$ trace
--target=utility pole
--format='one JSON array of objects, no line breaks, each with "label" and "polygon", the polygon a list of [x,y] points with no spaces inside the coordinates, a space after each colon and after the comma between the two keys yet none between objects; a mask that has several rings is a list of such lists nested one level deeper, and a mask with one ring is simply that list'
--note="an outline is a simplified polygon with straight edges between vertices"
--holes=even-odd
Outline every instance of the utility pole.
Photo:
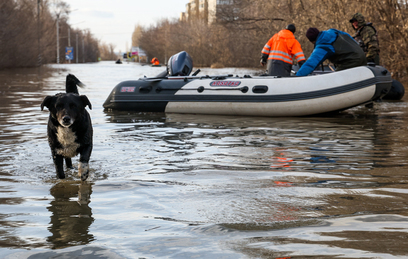
[{"label": "utility pole", "polygon": [[[70,29],[72,25],[68,25],[68,47],[71,47],[70,34]],[[71,13],[76,11],[79,9],[74,9],[76,10],[71,11]],[[71,63],[71,59],[69,59],[68,62]],[[78,49],[74,50],[74,52],[79,50],[76,50]],[[82,23],[81,21],[80,23]]]},{"label": "utility pole", "polygon": [[78,48],[78,33],[76,33],[76,63],[78,63],[78,51],[79,53]]},{"label": "utility pole", "polygon": [[57,33],[56,31],[57,41],[57,64],[59,64],[59,15],[60,15],[58,12],[57,16],[56,27]]},{"label": "utility pole", "polygon": [[83,63],[85,63],[85,58],[84,43],[84,38],[82,38],[82,52],[83,56],[82,54],[83,58]]},{"label": "utility pole", "polygon": [[167,25],[166,23],[165,32],[165,42],[164,47],[165,45],[165,57],[164,64],[167,65]]},{"label": "utility pole", "polygon": [[[70,40],[70,28],[68,24],[68,47],[71,47]],[[69,58],[68,62],[71,63],[71,61]]]},{"label": "utility pole", "polygon": [[40,13],[40,6],[41,0],[38,0],[37,3],[37,28],[38,46],[38,61],[37,59],[38,66],[40,66],[42,65],[41,50],[40,40],[41,38],[41,30]]}]

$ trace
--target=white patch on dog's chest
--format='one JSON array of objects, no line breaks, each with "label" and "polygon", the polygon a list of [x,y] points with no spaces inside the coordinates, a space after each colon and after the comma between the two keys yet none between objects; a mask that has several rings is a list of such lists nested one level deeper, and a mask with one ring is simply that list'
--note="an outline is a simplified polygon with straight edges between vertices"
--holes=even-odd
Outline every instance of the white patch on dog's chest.
[{"label": "white patch on dog's chest", "polygon": [[75,141],[76,139],[76,134],[69,128],[58,127],[57,134],[57,138],[59,142],[62,146],[62,148],[57,149],[57,154],[61,155],[65,157],[73,157],[77,155],[77,149],[78,149],[80,145]]}]

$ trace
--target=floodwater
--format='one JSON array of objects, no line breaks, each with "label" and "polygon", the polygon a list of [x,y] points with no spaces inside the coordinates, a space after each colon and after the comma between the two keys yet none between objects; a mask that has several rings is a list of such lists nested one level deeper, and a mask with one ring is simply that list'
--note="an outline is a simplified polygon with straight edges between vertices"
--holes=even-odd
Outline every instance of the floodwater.
[{"label": "floodwater", "polygon": [[[9,70],[0,72],[0,258],[287,258],[400,258],[408,256],[408,111],[407,101],[386,101],[375,103],[373,108],[357,107],[331,117],[277,118],[136,113],[103,111],[102,104],[114,86],[121,81],[159,74],[165,68],[145,66],[133,63],[117,65],[113,61],[91,64],[52,65],[38,69]],[[45,96],[64,91],[65,77],[68,73],[75,74],[87,87],[79,90],[92,102],[91,114],[94,130],[94,147],[90,163],[92,177],[84,184],[78,179],[77,170],[67,170],[67,178],[61,181],[56,177],[46,134],[48,111],[41,111],[40,105]],[[250,74],[256,71],[233,69],[203,69],[202,74]],[[74,167],[78,165],[78,158],[73,158]]]}]

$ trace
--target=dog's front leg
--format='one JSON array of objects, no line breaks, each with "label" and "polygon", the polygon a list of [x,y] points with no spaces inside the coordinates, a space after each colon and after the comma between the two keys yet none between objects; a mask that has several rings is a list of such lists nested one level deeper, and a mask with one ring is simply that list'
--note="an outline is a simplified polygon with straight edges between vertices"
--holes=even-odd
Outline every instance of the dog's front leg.
[{"label": "dog's front leg", "polygon": [[74,169],[73,165],[72,167],[72,162],[71,158],[65,158],[66,167],[70,169]]},{"label": "dog's front leg", "polygon": [[89,162],[92,150],[92,145],[87,145],[82,151],[80,154],[80,159],[78,171],[78,176],[82,179],[80,180],[84,181],[88,178],[89,174]]},{"label": "dog's front leg", "polygon": [[54,155],[53,158],[56,170],[57,175],[60,179],[64,179],[65,177],[64,171],[63,168],[63,156],[59,155]]}]

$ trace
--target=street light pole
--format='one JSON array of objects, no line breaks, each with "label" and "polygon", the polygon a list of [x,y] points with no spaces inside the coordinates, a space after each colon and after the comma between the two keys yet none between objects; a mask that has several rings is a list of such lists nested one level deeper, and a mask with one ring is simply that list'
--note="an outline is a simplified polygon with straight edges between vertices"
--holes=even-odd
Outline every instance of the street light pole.
[{"label": "street light pole", "polygon": [[56,34],[57,38],[57,64],[59,64],[59,15],[61,14],[57,14],[56,28],[57,32]]},{"label": "street light pole", "polygon": [[[68,47],[71,47],[70,40],[70,28],[68,24]],[[69,58],[68,63],[71,63],[71,59],[70,60]]]},{"label": "street light pole", "polygon": [[[165,57],[164,64],[167,65],[167,29],[166,27],[165,30],[165,45],[164,43],[165,51]],[[166,26],[167,27],[167,23]]]},{"label": "street light pole", "polygon": [[83,63],[85,63],[85,59],[84,44],[84,38],[82,38],[82,51]]},{"label": "street light pole", "polygon": [[76,33],[76,63],[78,63],[78,51],[79,53],[78,48],[78,33]]},{"label": "street light pole", "polygon": [[41,35],[41,30],[40,13],[40,6],[41,0],[38,0],[37,3],[37,27],[38,47],[38,61],[37,59],[38,66],[41,66],[42,62],[41,57],[41,47],[40,43]]},{"label": "street light pole", "polygon": [[[70,26],[68,23],[68,47],[71,47],[70,38]],[[79,9],[76,9],[70,12],[71,13],[78,10]],[[71,59],[70,60],[69,58],[68,63],[71,63]],[[77,51],[79,50],[74,50]]]}]

